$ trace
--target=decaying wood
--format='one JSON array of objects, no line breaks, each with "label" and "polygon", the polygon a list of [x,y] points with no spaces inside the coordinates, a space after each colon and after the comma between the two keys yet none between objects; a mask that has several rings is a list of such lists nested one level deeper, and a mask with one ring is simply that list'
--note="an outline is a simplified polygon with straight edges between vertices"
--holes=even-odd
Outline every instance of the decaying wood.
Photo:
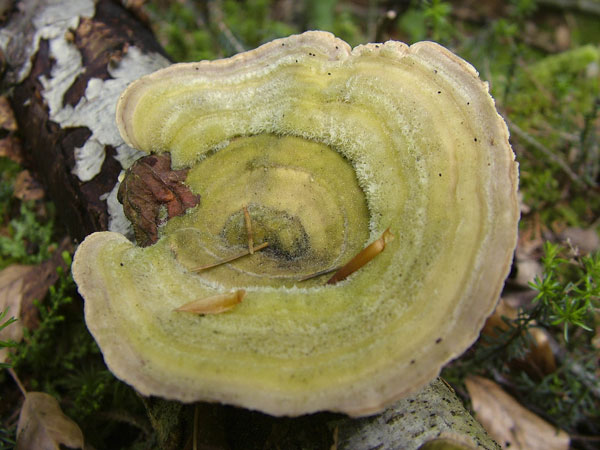
[{"label": "decaying wood", "polygon": [[126,232],[128,224],[116,199],[117,178],[140,154],[124,144],[114,122],[115,105],[119,94],[130,81],[167,65],[168,61],[150,31],[118,3],[110,0],[88,0],[66,1],[26,0],[16,3],[0,33],[0,47],[7,65],[2,88],[11,90],[10,99],[20,130],[28,166],[36,171],[38,177],[46,186],[72,236],[79,240],[91,232],[109,228]]},{"label": "decaying wood", "polygon": [[[36,172],[73,237],[80,240],[91,232],[110,229],[127,233],[130,227],[117,200],[118,176],[141,155],[127,146],[119,136],[114,119],[114,110],[118,96],[129,82],[168,64],[168,60],[148,28],[118,2],[109,0],[23,0],[14,4],[5,15],[5,22],[0,32],[0,60],[5,66],[2,82],[3,90],[8,93],[15,114],[28,168]],[[403,400],[378,415],[358,420],[327,413],[295,418],[275,418],[247,410],[217,405],[203,405],[203,410],[209,411],[211,420],[200,418],[199,424],[210,423],[210,429],[199,432],[200,436],[218,435],[219,439],[205,444],[222,449],[223,435],[235,437],[226,439],[232,447],[237,436],[244,436],[239,448],[329,448],[336,441],[338,449],[397,448],[416,448],[438,436],[449,434],[484,448],[497,448],[462,406],[454,394],[438,380],[411,397]],[[164,424],[181,423],[164,432],[163,448],[183,448],[195,409],[160,400],[161,408],[148,407],[149,417],[158,435],[165,430]]]}]

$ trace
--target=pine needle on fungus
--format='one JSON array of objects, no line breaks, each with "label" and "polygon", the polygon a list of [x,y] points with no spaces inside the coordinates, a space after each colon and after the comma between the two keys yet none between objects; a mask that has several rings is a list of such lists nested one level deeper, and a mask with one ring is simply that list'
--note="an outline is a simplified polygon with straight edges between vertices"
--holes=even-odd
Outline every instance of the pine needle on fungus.
[{"label": "pine needle on fungus", "polygon": [[[208,265],[197,267],[189,270],[193,272],[200,272],[204,270],[212,268],[220,265],[225,264],[245,256],[251,254],[249,249],[227,258]],[[261,250],[265,248],[269,245],[267,241],[255,247],[253,247],[253,251]]]},{"label": "pine needle on fungus", "polygon": [[254,252],[253,234],[251,217],[250,216],[249,212],[246,206],[244,204],[243,208],[245,224],[247,232],[249,253],[252,255]]},{"label": "pine needle on fungus", "polygon": [[394,237],[388,228],[383,233],[380,238],[369,245],[360,252],[345,265],[336,272],[327,282],[327,284],[334,284],[343,280],[366,264],[385,249],[386,243],[390,242]]},{"label": "pine needle on fungus", "polygon": [[237,304],[241,303],[246,294],[244,288],[236,291],[228,293],[215,295],[198,299],[183,305],[176,309],[174,311],[187,312],[198,314],[217,314],[225,312],[234,308]]}]

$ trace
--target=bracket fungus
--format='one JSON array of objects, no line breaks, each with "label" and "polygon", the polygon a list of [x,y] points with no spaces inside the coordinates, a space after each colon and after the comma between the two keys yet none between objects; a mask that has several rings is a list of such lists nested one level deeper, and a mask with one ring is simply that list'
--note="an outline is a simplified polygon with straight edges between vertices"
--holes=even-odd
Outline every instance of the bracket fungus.
[{"label": "bracket fungus", "polygon": [[[395,41],[351,47],[327,32],[310,32],[274,41],[228,59],[174,65],[137,80],[122,95],[117,106],[117,124],[126,143],[148,153],[170,153],[174,170],[188,170],[185,184],[200,199],[198,204],[160,225],[158,242],[142,249],[117,232],[93,233],[79,246],[72,270],[85,304],[86,321],[113,373],[143,393],[183,401],[211,401],[237,405],[277,415],[296,415],[323,410],[337,411],[356,416],[374,413],[432,380],[447,361],[459,355],[476,339],[487,315],[493,310],[511,262],[517,231],[517,169],[505,124],[496,111],[493,100],[473,67],[438,44],[426,41],[409,46]],[[357,270],[328,285],[332,270],[346,265],[378,238],[381,242],[366,252],[372,260],[353,263]],[[226,304],[205,314],[193,314],[181,307],[194,302],[212,308],[222,299]]]}]

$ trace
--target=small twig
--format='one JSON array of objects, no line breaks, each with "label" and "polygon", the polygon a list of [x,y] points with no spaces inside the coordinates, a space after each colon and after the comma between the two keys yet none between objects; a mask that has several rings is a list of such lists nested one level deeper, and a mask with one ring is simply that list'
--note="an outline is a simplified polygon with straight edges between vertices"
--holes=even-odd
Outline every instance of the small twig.
[{"label": "small twig", "polygon": [[572,181],[579,186],[585,186],[586,184],[569,166],[560,156],[554,153],[528,133],[523,130],[513,122],[505,116],[505,120],[509,126],[511,132],[512,132],[527,143],[542,153],[559,166]]},{"label": "small twig", "polygon": [[27,395],[27,392],[17,375],[11,367],[9,367],[8,370],[9,373],[19,388],[24,397]]},{"label": "small twig", "polygon": [[366,264],[385,249],[386,243],[393,239],[393,236],[388,228],[383,232],[382,236],[361,251],[345,265],[336,272],[327,282],[327,284],[334,284],[343,280]]},{"label": "small twig", "polygon": [[[189,270],[195,272],[200,272],[204,270],[212,268],[220,265],[225,264],[243,257],[250,254],[249,250],[244,250],[244,251],[232,256],[227,258],[208,265],[197,267]],[[255,251],[261,250],[269,246],[268,241],[252,248]]]},{"label": "small twig", "polygon": [[222,9],[221,1],[215,0],[208,3],[208,9],[211,16],[212,20],[217,26],[222,35],[233,50],[237,53],[241,53],[245,51],[245,49],[241,42],[237,39],[229,28],[224,21],[224,15]]},{"label": "small twig", "polygon": [[243,208],[245,223],[248,239],[248,246],[249,252],[251,255],[254,253],[253,240],[253,236],[252,223],[250,215],[246,206],[244,204]]}]

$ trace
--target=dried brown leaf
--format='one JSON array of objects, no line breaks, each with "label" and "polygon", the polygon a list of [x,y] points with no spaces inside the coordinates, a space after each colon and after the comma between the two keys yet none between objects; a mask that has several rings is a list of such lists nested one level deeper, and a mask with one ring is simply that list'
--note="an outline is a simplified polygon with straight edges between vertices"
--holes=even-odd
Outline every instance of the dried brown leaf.
[{"label": "dried brown leaf", "polygon": [[14,196],[19,199],[24,201],[41,200],[45,194],[42,186],[31,174],[28,170],[23,170],[16,177],[14,185]]},{"label": "dried brown leaf", "polygon": [[[540,379],[545,375],[552,373],[556,370],[556,360],[547,335],[543,329],[534,327],[528,330],[531,338],[527,351],[522,359],[518,359],[507,361],[513,369],[524,370],[533,378]],[[510,303],[515,303],[519,300],[512,299],[507,301],[505,298],[501,298],[494,312],[487,320],[482,331],[483,334],[492,338],[496,338],[501,332],[505,332],[508,328],[508,326],[502,317],[513,320],[518,317],[518,310]]]},{"label": "dried brown leaf", "polygon": [[0,140],[0,157],[6,157],[19,164],[22,164],[24,160],[22,151],[22,147],[19,139],[16,136],[10,135]]},{"label": "dried brown leaf", "polygon": [[17,125],[12,108],[6,96],[0,96],[0,128],[9,131],[17,131]]},{"label": "dried brown leaf", "polygon": [[575,227],[568,227],[559,236],[562,240],[567,241],[574,247],[578,249],[581,253],[586,254],[592,253],[600,248],[600,237],[595,228],[584,229]]},{"label": "dried brown leaf", "polygon": [[200,196],[193,194],[189,188],[184,184],[188,170],[172,170],[170,154],[165,153],[158,155],[150,155],[139,159],[128,169],[118,191],[118,199],[123,205],[125,214],[132,223],[138,245],[143,247],[154,244],[158,239],[158,228],[161,222],[160,213],[161,206],[165,206],[168,218],[174,217],[184,213],[186,209],[196,206],[200,200]]},{"label": "dried brown leaf", "polygon": [[78,449],[84,449],[84,436],[78,425],[63,413],[56,399],[48,394],[40,392],[28,392],[19,417],[16,450],[58,450],[63,445],[69,448]]},{"label": "dried brown leaf", "polygon": [[[13,265],[5,269],[0,272],[0,311],[4,311],[8,309],[7,317],[12,317],[19,318],[21,313],[21,305],[23,297],[23,289],[24,279],[31,270],[30,266]],[[20,323],[14,323],[0,330],[0,340],[5,341],[11,340],[18,343],[23,338],[23,329]],[[0,362],[6,362],[9,355],[9,348],[0,348]]]},{"label": "dried brown leaf", "polygon": [[245,296],[246,291],[242,289],[230,293],[220,294],[203,298],[187,303],[176,309],[176,311],[188,312],[198,314],[218,314],[230,310],[242,301]]},{"label": "dried brown leaf", "polygon": [[516,400],[502,390],[502,388],[492,381],[481,377],[473,376],[466,379],[466,386],[472,401],[473,407],[477,418],[492,437],[504,447],[513,450],[565,450],[569,448],[570,438],[564,431],[559,430],[519,404]]},{"label": "dried brown leaf", "polygon": [[[16,342],[22,340],[22,328],[34,329],[38,323],[37,309],[34,305],[34,300],[41,300],[45,297],[48,289],[58,280],[57,267],[65,265],[61,255],[63,251],[71,248],[70,239],[64,239],[50,259],[36,266],[12,265],[0,271],[0,312],[8,308],[8,317],[14,317],[19,319],[18,323],[11,324],[0,331],[0,340],[6,340],[11,339]],[[5,362],[8,355],[8,348],[0,349],[0,362]]]},{"label": "dried brown leaf", "polygon": [[508,326],[503,319],[503,317],[510,319],[515,319],[518,314],[517,309],[514,308],[502,298],[499,301],[493,314],[487,319],[481,334],[494,338],[498,336],[499,332],[507,331]]},{"label": "dried brown leaf", "polygon": [[540,328],[531,328],[529,332],[532,338],[532,342],[525,357],[525,362],[534,369],[537,375],[545,376],[556,371],[557,366],[555,357],[551,347],[547,332]]}]

